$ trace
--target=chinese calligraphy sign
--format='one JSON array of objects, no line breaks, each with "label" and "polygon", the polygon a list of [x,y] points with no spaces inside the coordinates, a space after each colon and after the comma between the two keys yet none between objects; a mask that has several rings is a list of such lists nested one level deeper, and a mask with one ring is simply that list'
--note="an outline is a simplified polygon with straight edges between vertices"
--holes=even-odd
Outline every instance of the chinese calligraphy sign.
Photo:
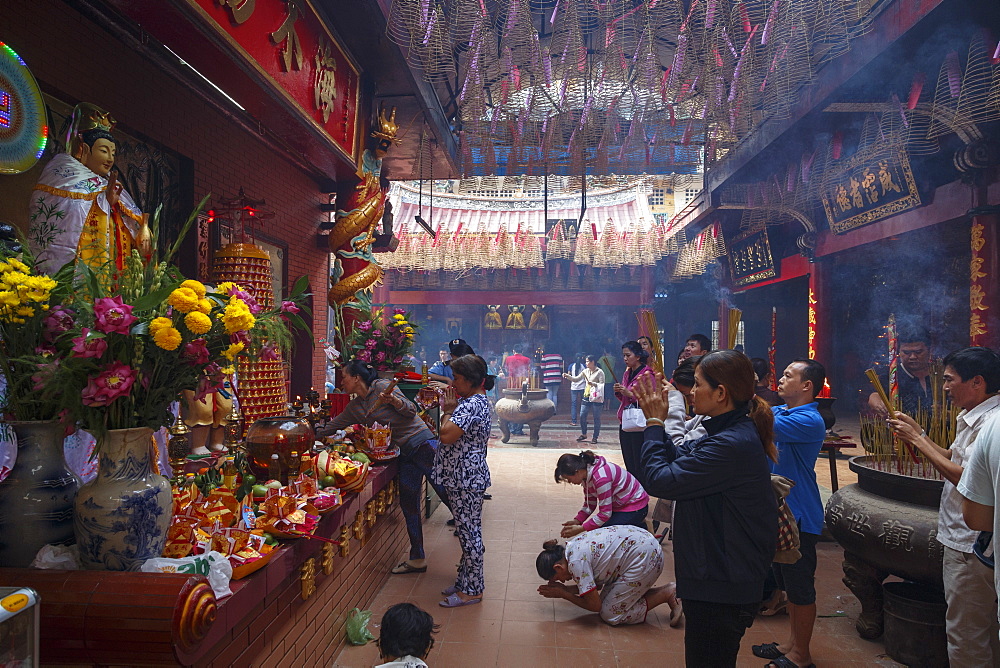
[{"label": "chinese calligraphy sign", "polygon": [[987,255],[992,250],[987,248],[987,240],[984,234],[985,228],[982,223],[974,219],[970,231],[971,249],[970,272],[970,345],[982,345],[988,333],[988,328],[983,312],[989,310],[986,297],[985,282],[981,279],[988,279],[988,274],[984,269],[984,265]]},{"label": "chinese calligraphy sign", "polygon": [[223,38],[232,50],[250,64],[259,80],[292,108],[322,137],[353,163],[359,158],[358,107],[360,92],[360,69],[342,48],[319,16],[310,0],[183,0],[193,7],[208,26]]},{"label": "chinese calligraphy sign", "polygon": [[766,226],[758,229],[743,232],[727,243],[729,250],[730,267],[734,283],[740,286],[748,285],[777,275],[767,233]]},{"label": "chinese calligraphy sign", "polygon": [[900,149],[886,149],[873,153],[867,153],[850,158],[843,167],[840,176],[832,179],[822,198],[828,222],[832,231],[837,234],[842,234],[856,228],[919,206],[921,202],[906,152]]}]

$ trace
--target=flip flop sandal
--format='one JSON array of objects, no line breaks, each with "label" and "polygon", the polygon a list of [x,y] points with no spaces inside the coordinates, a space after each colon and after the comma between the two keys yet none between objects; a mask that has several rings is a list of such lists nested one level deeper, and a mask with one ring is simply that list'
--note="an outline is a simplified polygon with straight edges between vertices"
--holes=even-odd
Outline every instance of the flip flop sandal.
[{"label": "flip flop sandal", "polygon": [[405,560],[390,570],[392,574],[426,573],[427,567],[418,568],[411,565],[407,562]]},{"label": "flip flop sandal", "polygon": [[482,598],[476,598],[468,600],[464,600],[459,597],[457,592],[451,594],[445,599],[439,602],[439,606],[447,608],[460,607],[482,603]]},{"label": "flip flop sandal", "polygon": [[752,646],[752,651],[755,656],[761,658],[774,660],[784,656],[784,654],[778,648],[779,644],[775,642]]},{"label": "flip flop sandal", "polygon": [[793,662],[784,655],[779,656],[779,657],[772,659],[770,663],[766,664],[764,668],[771,668],[772,666],[775,668],[815,668],[815,664],[811,663],[804,666],[799,666]]},{"label": "flip flop sandal", "polygon": [[452,585],[441,591],[441,594],[445,596],[450,596],[456,593],[460,589],[456,585]]}]

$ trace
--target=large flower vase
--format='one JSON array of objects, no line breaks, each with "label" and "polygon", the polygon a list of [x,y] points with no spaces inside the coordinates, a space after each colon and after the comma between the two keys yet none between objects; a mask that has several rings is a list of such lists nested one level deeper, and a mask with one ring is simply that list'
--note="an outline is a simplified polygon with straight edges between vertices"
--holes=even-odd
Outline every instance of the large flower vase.
[{"label": "large flower vase", "polygon": [[58,420],[42,421],[9,422],[17,439],[17,455],[12,471],[0,485],[0,567],[29,567],[40,548],[48,544],[71,544],[74,536],[73,508],[80,481],[66,465],[63,453],[64,427]]},{"label": "large flower vase", "polygon": [[95,479],[81,487],[76,500],[75,531],[82,567],[93,570],[136,571],[148,559],[161,556],[171,519],[172,502],[171,487],[167,478],[154,472],[151,441],[153,429],[143,428],[110,430],[98,445],[98,472]]}]

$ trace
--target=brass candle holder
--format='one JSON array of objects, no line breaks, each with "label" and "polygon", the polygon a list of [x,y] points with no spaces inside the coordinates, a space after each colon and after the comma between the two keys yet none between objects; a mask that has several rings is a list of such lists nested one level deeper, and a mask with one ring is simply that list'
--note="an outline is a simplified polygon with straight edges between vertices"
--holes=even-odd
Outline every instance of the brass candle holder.
[{"label": "brass candle holder", "polygon": [[176,479],[181,479],[184,477],[184,469],[186,458],[190,451],[190,429],[183,420],[178,417],[175,421],[174,425],[168,430],[171,435],[168,441],[168,451],[169,463]]},{"label": "brass candle holder", "polygon": [[234,456],[239,451],[242,442],[243,426],[243,417],[235,402],[226,418],[226,422],[224,426],[224,438],[223,443],[227,449],[230,456]]}]

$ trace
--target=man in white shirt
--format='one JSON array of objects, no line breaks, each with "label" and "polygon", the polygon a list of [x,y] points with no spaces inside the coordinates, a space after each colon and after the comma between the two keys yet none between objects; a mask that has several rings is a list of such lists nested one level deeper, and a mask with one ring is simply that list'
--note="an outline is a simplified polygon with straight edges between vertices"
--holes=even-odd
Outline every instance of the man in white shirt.
[{"label": "man in white shirt", "polygon": [[898,412],[888,421],[899,437],[917,447],[941,473],[944,478],[936,540],[943,545],[943,578],[947,603],[946,625],[950,666],[956,668],[990,666],[1000,666],[1000,628],[996,613],[996,591],[992,585],[994,573],[975,556],[973,549],[978,533],[963,519],[960,481],[965,479],[964,473],[981,446],[984,426],[1000,413],[1000,355],[986,348],[972,347],[949,354],[944,360],[943,386],[953,404],[962,409],[957,418],[956,436],[950,448],[944,449],[934,443],[912,417]]},{"label": "man in white shirt", "polygon": [[[586,384],[586,380],[583,377],[578,380],[573,380],[570,385],[571,399],[571,410],[570,417],[572,426],[577,426],[578,422],[579,414]],[[568,374],[577,377],[581,376],[585,367],[583,353],[578,353],[575,358],[574,363],[569,366]]]}]

